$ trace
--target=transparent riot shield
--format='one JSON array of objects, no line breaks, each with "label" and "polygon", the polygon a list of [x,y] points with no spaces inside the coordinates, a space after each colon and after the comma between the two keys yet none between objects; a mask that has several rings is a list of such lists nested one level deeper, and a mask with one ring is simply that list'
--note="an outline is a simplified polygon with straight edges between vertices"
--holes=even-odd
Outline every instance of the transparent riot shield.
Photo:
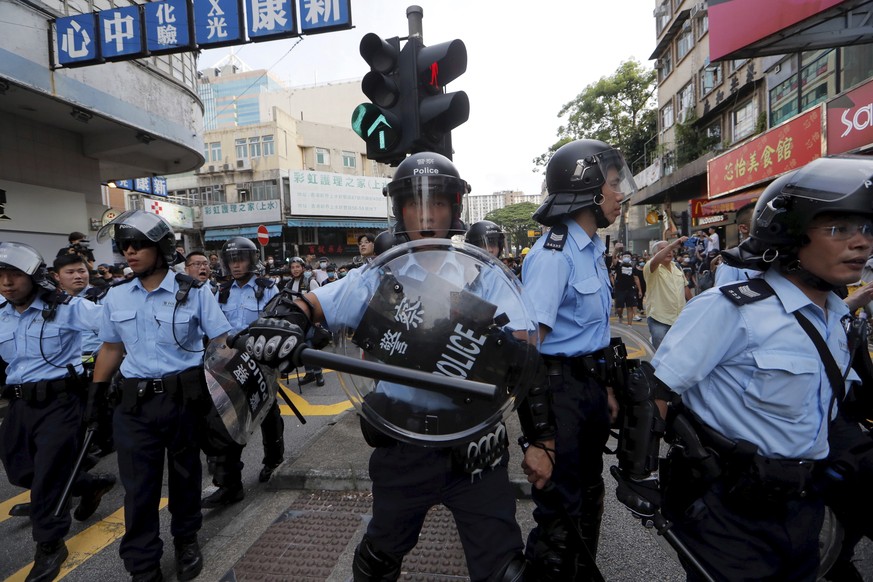
[{"label": "transparent riot shield", "polygon": [[218,342],[210,342],[205,354],[204,363],[207,389],[214,411],[209,411],[209,430],[215,432],[219,440],[230,440],[240,445],[245,445],[250,435],[260,424],[275,400],[278,385],[275,371],[270,368],[260,366],[244,351],[237,350]]},{"label": "transparent riot shield", "polygon": [[340,313],[328,315],[338,354],[449,378],[458,378],[495,385],[497,391],[477,391],[448,386],[425,388],[339,372],[340,384],[362,417],[381,432],[400,440],[426,446],[444,446],[464,442],[489,429],[507,416],[525,395],[538,365],[537,328],[533,308],[527,301],[518,279],[496,260],[478,248],[455,239],[417,240],[392,248],[365,267],[359,279],[345,284],[339,301]]}]

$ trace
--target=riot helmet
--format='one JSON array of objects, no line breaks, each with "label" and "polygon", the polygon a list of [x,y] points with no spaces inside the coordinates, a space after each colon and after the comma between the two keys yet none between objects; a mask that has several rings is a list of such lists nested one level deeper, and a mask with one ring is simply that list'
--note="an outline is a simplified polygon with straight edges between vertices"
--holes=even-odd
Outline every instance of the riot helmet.
[{"label": "riot helmet", "polygon": [[588,139],[580,139],[561,146],[552,156],[546,170],[546,184],[548,195],[545,201],[533,214],[533,219],[546,226],[555,226],[565,216],[571,215],[584,208],[592,207],[599,228],[605,228],[610,224],[599,207],[603,200],[602,186],[606,185],[613,190],[623,195],[623,200],[627,200],[636,190],[635,182],[621,152],[601,141]]},{"label": "riot helmet", "polygon": [[789,270],[797,270],[797,251],[810,242],[806,232],[812,221],[823,213],[835,213],[873,217],[873,159],[862,156],[839,156],[817,159],[799,169],[780,176],[768,185],[757,201],[751,220],[749,238],[733,249],[721,252],[727,264],[760,270],[765,270],[775,264]]},{"label": "riot helmet", "polygon": [[[306,264],[303,258],[296,256],[289,259],[289,269],[292,277],[295,278],[303,276],[305,273],[306,268]],[[299,273],[295,275],[295,270],[299,270]],[[296,264],[297,268],[294,268]]]},{"label": "riot helmet", "polygon": [[[411,233],[417,233],[412,238],[426,238],[439,235],[446,239],[455,234],[463,234],[466,229],[460,219],[463,196],[471,191],[470,185],[460,177],[459,172],[451,161],[441,154],[430,152],[421,152],[409,156],[398,166],[393,179],[382,189],[388,200],[389,218],[394,222],[393,233],[408,238]],[[407,209],[406,220],[403,212]],[[414,209],[418,212],[409,212]]]},{"label": "riot helmet", "polygon": [[[172,264],[176,257],[174,232],[168,223],[158,215],[142,210],[130,210],[121,214],[100,229],[97,236],[97,241],[101,243],[113,239],[121,253],[127,248],[128,244],[133,244],[136,249],[148,246],[158,247],[159,255],[163,257],[167,267]],[[136,274],[140,276],[149,274],[155,270],[151,269],[146,273]]]},{"label": "riot helmet", "polygon": [[21,271],[30,276],[36,286],[42,284],[47,280],[47,276],[46,266],[42,257],[36,249],[29,245],[23,243],[13,242],[2,242],[0,245],[0,269],[12,269]]},{"label": "riot helmet", "polygon": [[244,262],[247,264],[243,273],[237,275],[237,276],[254,274],[257,270],[258,266],[258,251],[256,246],[251,240],[244,237],[233,237],[226,241],[221,250],[220,255],[220,260],[223,273],[232,274],[231,263]]},{"label": "riot helmet", "polygon": [[505,235],[499,226],[491,221],[484,220],[477,222],[470,226],[465,236],[465,242],[472,244],[489,252],[498,258],[502,255],[505,247]]}]

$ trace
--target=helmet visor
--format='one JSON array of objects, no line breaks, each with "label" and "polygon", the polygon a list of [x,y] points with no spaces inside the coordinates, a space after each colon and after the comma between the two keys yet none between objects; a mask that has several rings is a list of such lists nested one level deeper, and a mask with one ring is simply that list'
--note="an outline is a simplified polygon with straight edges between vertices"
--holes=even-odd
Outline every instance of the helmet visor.
[{"label": "helmet visor", "polygon": [[396,223],[395,232],[417,233],[423,237],[447,238],[455,220],[463,194],[467,192],[467,183],[456,177],[441,175],[412,176],[413,177],[389,183],[386,187],[389,202],[388,206],[389,218]]},{"label": "helmet visor", "polygon": [[110,239],[117,240],[117,236],[123,229],[117,228],[122,225],[138,231],[147,239],[155,243],[159,242],[163,237],[172,232],[168,224],[158,215],[140,210],[131,210],[123,213],[101,228],[97,235],[97,242],[102,243]]},{"label": "helmet visor", "polygon": [[[827,172],[823,172],[815,161],[798,170],[795,175],[784,187],[782,192],[793,196],[821,202],[837,202],[864,188],[871,189],[871,181],[873,181],[873,164],[863,159],[863,163],[859,163],[859,158],[846,158],[824,158],[820,164],[826,164]],[[873,196],[869,210],[873,211]]]},{"label": "helmet visor", "polygon": [[0,245],[0,268],[11,268],[20,270],[28,275],[34,275],[39,269],[43,262],[42,258],[37,251],[28,245],[14,242],[5,242]]},{"label": "helmet visor", "polygon": [[465,238],[466,242],[485,250],[495,257],[499,258],[503,253],[505,238],[503,231],[495,230],[497,231],[487,231],[483,233],[478,233],[471,236],[469,232]]},{"label": "helmet visor", "polygon": [[600,172],[605,181],[605,186],[615,192],[619,192],[623,195],[622,202],[627,201],[637,190],[633,176],[622,155],[618,150],[610,149],[595,156]]}]

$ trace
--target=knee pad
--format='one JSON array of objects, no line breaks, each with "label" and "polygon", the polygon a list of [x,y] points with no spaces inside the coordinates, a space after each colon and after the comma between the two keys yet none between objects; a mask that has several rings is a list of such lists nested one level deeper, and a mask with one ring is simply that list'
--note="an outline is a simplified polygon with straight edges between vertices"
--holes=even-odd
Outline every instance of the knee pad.
[{"label": "knee pad", "polygon": [[355,551],[352,569],[354,582],[394,582],[399,578],[402,558],[387,554],[376,549],[369,538],[365,535]]}]

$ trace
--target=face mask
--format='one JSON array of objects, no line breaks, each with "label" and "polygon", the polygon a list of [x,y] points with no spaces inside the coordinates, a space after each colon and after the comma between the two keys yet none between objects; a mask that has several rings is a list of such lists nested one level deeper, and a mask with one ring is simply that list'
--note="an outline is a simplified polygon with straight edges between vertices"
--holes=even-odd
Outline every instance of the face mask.
[{"label": "face mask", "polygon": [[625,265],[631,264],[631,258],[629,257],[623,257],[622,260],[622,264],[627,264]]},{"label": "face mask", "polygon": [[691,264],[689,259],[685,259],[681,262],[685,265]]},{"label": "face mask", "polygon": [[328,263],[324,262],[320,262],[319,265],[319,267],[323,270],[327,268]]}]

